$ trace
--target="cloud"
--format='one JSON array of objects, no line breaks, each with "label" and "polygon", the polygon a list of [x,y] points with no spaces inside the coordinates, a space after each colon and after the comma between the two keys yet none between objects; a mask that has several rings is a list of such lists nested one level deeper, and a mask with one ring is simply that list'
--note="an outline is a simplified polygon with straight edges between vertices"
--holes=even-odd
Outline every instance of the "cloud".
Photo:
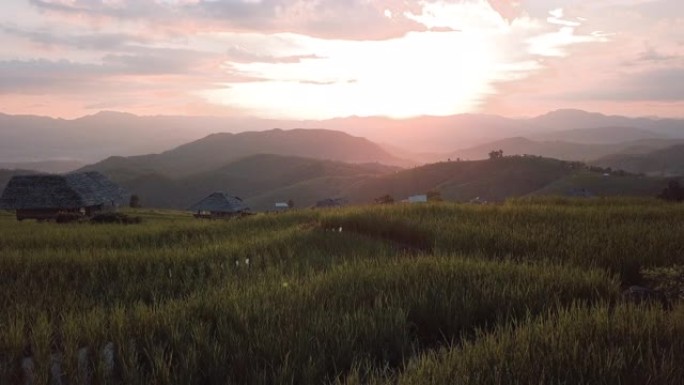
[{"label": "cloud", "polygon": [[40,45],[51,46],[66,46],[84,50],[106,50],[119,49],[131,44],[144,44],[152,41],[145,36],[125,33],[92,32],[86,33],[74,33],[49,29],[32,30],[10,25],[0,25],[0,30],[4,33],[25,39]]},{"label": "cloud", "polygon": [[7,3],[10,11],[0,16],[0,42],[5,48],[0,56],[0,94],[65,95],[88,99],[87,107],[144,104],[146,99],[200,102],[210,92],[217,109],[245,108],[254,114],[289,111],[306,115],[307,109],[329,115],[387,113],[398,109],[407,114],[443,114],[484,109],[488,112],[527,110],[532,106],[608,99],[616,103],[644,100],[677,101],[682,97],[674,85],[681,81],[684,52],[684,11],[681,0],[164,0],[32,0]]},{"label": "cloud", "polygon": [[93,87],[95,79],[107,72],[101,66],[90,64],[80,64],[64,60],[60,61],[35,60],[31,61],[0,61],[0,93],[4,94],[11,93],[21,94],[32,93],[57,92],[61,89],[71,89],[72,93],[76,89],[82,89],[88,86]]},{"label": "cloud", "polygon": [[[224,62],[224,57],[200,53],[189,50],[157,49],[141,49],[136,53],[104,55],[98,62],[88,63],[76,62],[68,60],[18,60],[0,61],[0,93],[31,94],[41,93],[68,94],[93,93],[97,97],[106,92],[127,92],[131,90],[160,90],[172,88],[187,92],[217,87],[221,84],[259,81],[263,79],[240,72],[231,65]],[[166,84],[161,80],[172,78],[175,84]]]},{"label": "cloud", "polygon": [[518,17],[522,14],[522,8],[521,1],[511,0],[488,0],[490,6],[500,14],[502,18],[510,22]]},{"label": "cloud", "polygon": [[[29,0],[33,6],[44,11],[70,16],[126,20],[153,23],[161,23],[168,28],[174,24],[181,25],[185,30],[189,28],[206,31],[257,31],[263,33],[293,32],[318,37],[358,40],[375,40],[401,36],[410,31],[424,31],[426,27],[404,16],[403,11],[417,8],[401,0],[384,0],[378,1],[356,0],[266,0],[256,1],[234,0],[161,1],[149,0],[123,1],[89,0]],[[392,18],[385,17],[387,11],[394,13]]]},{"label": "cloud", "polygon": [[[662,0],[658,2],[616,2],[611,7],[603,2],[588,2],[563,9],[563,19],[579,20],[583,25],[574,28],[572,33],[601,39],[606,42],[582,42],[557,46],[556,50],[541,50],[557,55],[545,55],[538,59],[539,67],[535,70],[527,72],[517,80],[503,80],[495,85],[496,93],[487,99],[483,109],[488,112],[519,114],[523,111],[533,114],[563,107],[596,110],[620,114],[658,114],[666,116],[683,116],[678,110],[684,103],[684,96],[678,85],[683,83],[684,45],[679,44],[684,38],[684,9],[678,0]],[[643,7],[659,5],[670,11],[666,16],[640,12]],[[531,47],[543,48],[543,40],[532,41]]]},{"label": "cloud", "polygon": [[310,60],[321,59],[321,57],[314,54],[280,56],[256,53],[250,51],[238,45],[234,45],[226,50],[227,59],[232,62],[237,63],[299,63],[303,60]]}]

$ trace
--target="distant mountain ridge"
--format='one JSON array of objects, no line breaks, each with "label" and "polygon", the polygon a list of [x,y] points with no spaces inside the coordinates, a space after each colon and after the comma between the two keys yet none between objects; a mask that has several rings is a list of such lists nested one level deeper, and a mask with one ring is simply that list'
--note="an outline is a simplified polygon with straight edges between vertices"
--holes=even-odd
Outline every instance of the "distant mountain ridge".
[{"label": "distant mountain ridge", "polygon": [[530,136],[530,139],[544,141],[560,141],[584,144],[615,144],[633,141],[653,139],[672,139],[672,135],[631,127],[619,127],[613,126],[611,127],[602,127],[586,128],[556,131],[540,133]]},{"label": "distant mountain ridge", "polygon": [[684,144],[680,144],[644,153],[621,153],[608,155],[596,160],[592,163],[602,167],[610,167],[614,169],[619,169],[631,172],[657,176],[684,176]]},{"label": "distant mountain ridge", "polygon": [[684,137],[684,119],[654,118],[640,117],[642,118],[633,118],[621,116],[611,116],[598,113],[572,109],[561,109],[527,120],[537,126],[559,131],[568,130],[597,128],[598,127],[617,127],[638,128],[644,130],[650,131],[659,135],[670,135],[678,137]]},{"label": "distant mountain ridge", "polygon": [[651,151],[660,150],[680,143],[684,143],[684,139],[642,139],[623,142],[599,143],[584,143],[556,140],[534,140],[523,137],[515,137],[498,140],[469,148],[462,149],[450,154],[448,158],[455,159],[459,158],[469,160],[486,159],[492,150],[503,150],[505,155],[522,155],[526,154],[554,158],[564,160],[571,160],[591,162],[607,156],[627,153],[636,154],[647,153]]},{"label": "distant mountain ridge", "polygon": [[212,134],[202,139],[185,144],[160,154],[126,157],[112,157],[84,168],[84,170],[93,170],[112,173],[120,172],[138,174],[156,173],[172,177],[186,176],[214,170],[238,159],[259,154],[269,154],[287,156],[294,156],[352,163],[380,163],[388,165],[407,165],[413,162],[395,157],[376,144],[364,138],[356,137],[342,132],[318,129],[305,130],[301,129],[289,130],[274,129],[269,131],[248,132],[236,134],[226,133]]},{"label": "distant mountain ridge", "polygon": [[71,120],[43,117],[0,114],[0,162],[34,162],[55,159],[69,159],[85,163],[91,163],[115,154],[124,156],[160,152],[213,132],[229,131],[231,127],[220,118],[190,117],[141,117],[130,114],[114,112],[101,112],[97,114]]},{"label": "distant mountain ridge", "polygon": [[[624,140],[643,139],[652,134],[654,138],[684,138],[684,119],[629,118],[605,115],[576,110],[558,110],[535,118],[515,119],[483,114],[467,114],[439,117],[428,116],[399,120],[380,117],[351,117],[317,121],[276,120],[241,117],[140,116],[115,112],[103,112],[71,120],[31,116],[17,116],[0,114],[0,162],[32,162],[53,159],[70,159],[90,163],[112,156],[128,156],[159,153],[214,133],[233,133],[271,130],[278,127],[285,129],[325,129],[342,132],[396,148],[395,154],[451,153],[460,148],[466,148],[510,137],[525,137],[536,140],[553,140],[576,141],[587,144],[602,143],[613,134],[601,134],[601,129],[610,128],[618,137],[628,135]],[[594,140],[589,132],[579,133],[565,132],[585,129],[594,130]],[[428,161],[439,158],[420,155],[416,159]]]},{"label": "distant mountain ridge", "polygon": [[66,173],[80,168],[85,166],[85,164],[79,161],[67,160],[46,160],[44,161],[7,163],[0,162],[0,169],[13,170],[30,170],[48,173]]}]

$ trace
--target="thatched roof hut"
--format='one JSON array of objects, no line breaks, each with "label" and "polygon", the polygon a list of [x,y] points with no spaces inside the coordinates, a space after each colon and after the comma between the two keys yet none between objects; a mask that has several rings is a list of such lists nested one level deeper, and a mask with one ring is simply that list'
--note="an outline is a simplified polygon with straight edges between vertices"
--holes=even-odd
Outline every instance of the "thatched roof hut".
[{"label": "thatched roof hut", "polygon": [[230,195],[225,192],[215,192],[190,207],[190,211],[196,212],[195,217],[221,217],[241,215],[250,211],[249,207],[238,197]]},{"label": "thatched roof hut", "polygon": [[96,211],[104,210],[117,207],[125,202],[128,195],[126,191],[98,172],[91,171],[61,175],[43,174],[14,176],[7,185],[0,199],[0,209],[17,210],[17,219],[52,219],[58,214],[64,212],[80,213],[85,215],[89,215]]}]

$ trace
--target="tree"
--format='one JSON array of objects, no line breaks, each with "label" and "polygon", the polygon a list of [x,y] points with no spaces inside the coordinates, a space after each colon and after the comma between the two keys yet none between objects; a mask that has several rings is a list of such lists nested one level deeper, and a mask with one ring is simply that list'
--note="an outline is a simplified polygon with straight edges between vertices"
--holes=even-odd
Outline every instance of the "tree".
[{"label": "tree", "polygon": [[387,194],[385,195],[384,195],[375,199],[375,203],[380,204],[393,204],[395,201],[393,197],[391,195]]},{"label": "tree", "polygon": [[290,198],[287,202],[288,208],[292,209],[293,208],[295,207],[295,204],[293,200],[291,199]]},{"label": "tree", "polygon": [[489,153],[489,159],[498,159],[503,158],[503,150],[500,149],[497,151],[498,150],[494,150]]},{"label": "tree", "polygon": [[141,204],[139,196],[137,194],[133,194],[130,198],[129,205],[131,208],[140,208],[141,206]]},{"label": "tree", "polygon": [[684,189],[677,180],[670,180],[668,185],[658,196],[658,198],[662,199],[667,201],[680,202],[684,201]]}]

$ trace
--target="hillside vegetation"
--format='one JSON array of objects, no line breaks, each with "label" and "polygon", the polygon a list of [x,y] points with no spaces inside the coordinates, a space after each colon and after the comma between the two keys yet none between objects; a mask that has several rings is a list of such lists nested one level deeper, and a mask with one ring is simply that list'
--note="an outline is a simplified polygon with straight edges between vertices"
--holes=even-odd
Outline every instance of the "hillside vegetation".
[{"label": "hillside vegetation", "polygon": [[302,130],[284,130],[276,129],[262,132],[245,132],[237,134],[225,133],[212,134],[202,139],[179,146],[163,153],[128,157],[112,157],[85,168],[104,172],[116,172],[123,169],[128,172],[145,173],[153,172],[167,176],[180,177],[211,171],[243,158],[260,154],[303,157],[352,163],[380,163],[392,165],[413,163],[392,156],[378,145],[364,138],[352,136],[342,132],[318,129]]},{"label": "hillside vegetation", "polygon": [[275,202],[284,202],[292,199],[300,207],[310,206],[320,199],[339,196],[350,186],[377,175],[396,172],[399,168],[375,164],[354,164],[300,157],[260,154],[236,160],[210,171],[200,172],[191,175],[173,177],[151,171],[120,169],[111,170],[96,168],[131,192],[140,196],[147,207],[175,208],[184,209],[215,191],[226,191],[234,195],[242,197],[254,210],[271,210]]},{"label": "hillside vegetation", "polygon": [[272,210],[275,202],[294,201],[297,207],[308,207],[325,198],[343,198],[352,204],[366,204],[374,202],[375,198],[388,194],[397,200],[432,191],[438,191],[443,199],[451,201],[469,201],[476,198],[489,201],[501,201],[507,198],[531,195],[575,195],[579,191],[586,191],[593,195],[655,196],[668,184],[663,178],[646,178],[620,173],[607,178],[601,170],[590,171],[580,164],[545,158],[512,156],[494,160],[441,162],[408,169],[401,169],[374,163],[368,164],[354,164],[309,158],[275,155],[255,155],[233,161],[209,171],[183,176],[168,176],[149,170],[110,169],[93,166],[133,193],[140,195],[144,206],[184,209],[214,191],[225,191],[243,198],[254,211]]},{"label": "hillside vegetation", "polygon": [[59,379],[73,383],[157,384],[406,383],[564,383],[681,384],[684,370],[679,361],[684,354],[684,307],[672,296],[666,308],[660,302],[633,304],[619,294],[626,284],[658,285],[645,279],[650,268],[673,268],[684,263],[684,206],[652,200],[537,198],[513,200],[499,205],[436,204],[372,206],[331,210],[300,210],[279,214],[262,214],[239,220],[201,221],[179,212],[143,210],[128,213],[143,217],[142,225],[101,225],[16,222],[11,215],[0,214],[0,308],[0,384],[24,383],[28,375],[40,385]]},{"label": "hillside vegetation", "polygon": [[680,176],[684,175],[684,144],[680,144],[644,153],[622,153],[609,155],[596,160],[591,163],[604,167],[610,167],[614,169],[620,169],[635,173],[640,173],[648,175],[669,176]]},{"label": "hillside vegetation", "polygon": [[[467,160],[488,159],[488,153],[494,149],[500,149],[509,155],[533,155],[572,161],[596,161],[602,158],[627,154],[647,154],[651,152],[666,149],[682,143],[682,139],[668,139],[656,138],[632,140],[617,140],[605,143],[599,140],[593,141],[585,140],[576,142],[567,140],[534,140],[523,137],[513,137],[490,142],[459,150],[448,156],[452,159],[463,159]],[[616,128],[615,138],[623,137]],[[554,133],[550,132],[545,136],[552,137]]]}]

